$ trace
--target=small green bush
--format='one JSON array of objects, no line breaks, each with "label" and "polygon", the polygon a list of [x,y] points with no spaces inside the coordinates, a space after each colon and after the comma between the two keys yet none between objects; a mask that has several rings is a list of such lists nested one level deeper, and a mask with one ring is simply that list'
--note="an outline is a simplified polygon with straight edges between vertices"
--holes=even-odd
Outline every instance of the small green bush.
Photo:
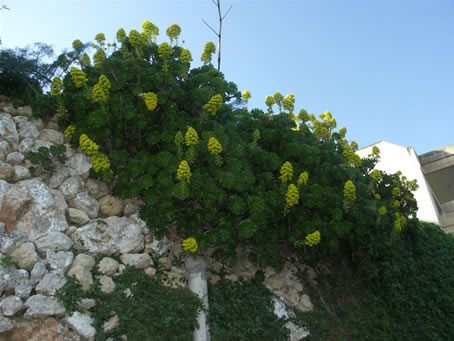
[{"label": "small green bush", "polygon": [[209,285],[209,312],[208,317],[210,332],[212,339],[218,341],[269,340],[272,341],[287,340],[290,332],[283,326],[287,321],[283,318],[278,318],[274,313],[274,306],[272,302],[272,293],[260,282],[255,280],[249,281],[243,280],[236,282],[224,279],[213,285]]}]

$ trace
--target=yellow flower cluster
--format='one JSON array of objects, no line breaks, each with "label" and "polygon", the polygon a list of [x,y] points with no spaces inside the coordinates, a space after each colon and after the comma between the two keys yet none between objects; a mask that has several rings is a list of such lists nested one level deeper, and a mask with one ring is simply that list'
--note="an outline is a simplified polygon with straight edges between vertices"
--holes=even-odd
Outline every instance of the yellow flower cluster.
[{"label": "yellow flower cluster", "polygon": [[289,94],[287,95],[286,95],[282,102],[284,109],[291,113],[293,112],[294,108],[295,99],[293,94]]},{"label": "yellow flower cluster", "polygon": [[378,214],[381,215],[386,215],[387,211],[385,206],[381,206],[378,210]]},{"label": "yellow flower cluster", "polygon": [[104,75],[100,75],[99,80],[98,78],[98,83],[106,92],[111,89],[111,84],[108,78]]},{"label": "yellow flower cluster", "polygon": [[148,92],[143,94],[144,100],[148,110],[153,111],[157,106],[158,102],[158,98],[156,94],[152,92]]},{"label": "yellow flower cluster", "polygon": [[175,24],[172,24],[166,31],[166,33],[169,38],[171,41],[172,42],[173,40],[177,40],[181,32],[181,29],[179,25]]},{"label": "yellow flower cluster", "polygon": [[181,131],[178,131],[175,136],[174,141],[177,146],[181,146],[184,142],[184,139]]},{"label": "yellow flower cluster", "polygon": [[256,129],[253,134],[253,141],[256,142],[259,140],[260,140],[261,137],[260,132],[258,129]]},{"label": "yellow flower cluster", "polygon": [[299,192],[297,188],[294,184],[290,184],[288,187],[288,189],[286,195],[286,200],[287,204],[291,207],[299,203]]},{"label": "yellow flower cluster", "polygon": [[283,95],[279,92],[276,92],[273,97],[274,103],[278,104],[279,106],[280,104],[280,102],[284,99]]},{"label": "yellow flower cluster", "polygon": [[400,196],[401,192],[399,187],[394,187],[392,191],[392,195],[393,197],[397,197]]},{"label": "yellow flower cluster", "polygon": [[396,232],[400,232],[405,227],[406,223],[406,219],[403,215],[402,217],[397,211],[395,214],[395,218],[396,217],[394,224],[394,229]]},{"label": "yellow flower cluster", "polygon": [[99,146],[90,139],[86,134],[82,134],[80,137],[79,142],[81,149],[89,156],[96,155],[98,152]]},{"label": "yellow flower cluster", "polygon": [[65,129],[64,133],[64,137],[67,138],[68,138],[72,135],[73,135],[76,129],[75,126],[71,125],[70,125]]},{"label": "yellow flower cluster", "polygon": [[81,67],[86,67],[90,66],[91,62],[90,58],[87,53],[83,53],[85,54],[81,57],[80,62]]},{"label": "yellow flower cluster", "polygon": [[52,82],[51,85],[51,95],[53,96],[57,96],[62,95],[61,91],[63,90],[63,84],[62,80],[58,77],[55,77]]},{"label": "yellow flower cluster", "polygon": [[153,37],[153,39],[157,39],[156,38],[159,34],[159,28],[149,21],[147,19],[142,25],[142,30],[149,36]]},{"label": "yellow flower cluster", "polygon": [[188,183],[190,180],[190,178],[192,174],[188,163],[186,160],[182,160],[184,161],[181,161],[177,170],[177,178],[180,180],[186,179]]},{"label": "yellow flower cluster", "polygon": [[377,182],[381,180],[382,176],[382,175],[381,171],[377,170],[375,170],[370,174],[370,178],[371,177],[373,181]]},{"label": "yellow flower cluster", "polygon": [[101,85],[97,83],[93,87],[91,97],[93,101],[97,103],[104,102],[107,100],[106,92],[104,90]]},{"label": "yellow flower cluster", "polygon": [[345,183],[344,190],[344,198],[349,199],[347,200],[355,201],[356,199],[356,187],[351,180],[349,180]]},{"label": "yellow flower cluster", "polygon": [[70,74],[71,74],[72,80],[76,87],[79,88],[86,84],[88,80],[85,73],[81,70],[75,67],[71,67]]},{"label": "yellow flower cluster", "polygon": [[397,200],[396,200],[392,203],[392,207],[396,209],[400,207],[400,202]]},{"label": "yellow flower cluster", "polygon": [[194,240],[196,239],[191,237],[186,239],[182,242],[182,246],[185,252],[186,251],[187,251],[193,254],[195,254],[196,253],[198,249],[198,245],[196,240]]},{"label": "yellow flower cluster", "polygon": [[379,194],[375,194],[374,197],[376,200],[381,200],[381,196]]},{"label": "yellow flower cluster", "polygon": [[98,154],[94,155],[91,157],[92,165],[96,173],[97,172],[104,171],[110,168],[110,164],[108,158],[102,155]]},{"label": "yellow flower cluster", "polygon": [[210,99],[208,103],[203,106],[203,110],[204,109],[211,113],[213,116],[216,115],[217,111],[222,107],[222,97],[220,94],[216,94]]},{"label": "yellow flower cluster", "polygon": [[312,233],[307,235],[305,238],[305,244],[311,247],[312,247],[320,243],[321,237],[320,232],[318,231],[316,231]]},{"label": "yellow flower cluster", "polygon": [[206,64],[207,64],[211,63],[212,55],[212,54],[216,52],[216,48],[213,42],[207,42],[205,46],[204,50],[201,57],[201,61],[202,61]]},{"label": "yellow flower cluster", "polygon": [[309,120],[309,116],[306,110],[305,109],[301,109],[298,115],[298,117],[301,121],[306,122],[310,121]]},{"label": "yellow flower cluster", "polygon": [[287,161],[287,162],[284,163],[280,170],[280,174],[281,174],[279,178],[281,179],[282,183],[286,183],[288,181],[292,179],[293,175],[293,168],[291,163]]},{"label": "yellow flower cluster", "polygon": [[309,179],[309,175],[307,171],[302,172],[299,176],[298,181],[297,180],[298,185],[307,185],[308,179]]},{"label": "yellow flower cluster", "polygon": [[187,64],[193,61],[191,52],[187,49],[182,48],[182,53],[181,51],[180,59],[182,63]]},{"label": "yellow flower cluster", "polygon": [[101,48],[97,50],[93,57],[94,62],[94,66],[97,68],[99,68],[101,67],[103,63],[106,58],[106,55],[103,49],[101,49]]},{"label": "yellow flower cluster", "polygon": [[130,44],[134,47],[138,47],[142,45],[144,43],[143,38],[143,36],[136,30],[131,30],[129,34],[129,40]]},{"label": "yellow flower cluster", "polygon": [[266,95],[265,101],[266,105],[270,107],[271,106],[274,104],[275,104],[274,99],[272,96],[268,95],[267,97]]},{"label": "yellow flower cluster", "polygon": [[345,138],[347,131],[348,130],[344,127],[341,127],[338,132],[340,134],[341,138]]},{"label": "yellow flower cluster", "polygon": [[159,57],[163,59],[167,59],[171,57],[173,53],[173,51],[169,44],[167,42],[163,42],[159,47],[158,51]]},{"label": "yellow flower cluster", "polygon": [[357,166],[361,165],[361,159],[353,150],[348,144],[345,144],[343,148],[343,156],[347,158],[347,162],[352,165]]},{"label": "yellow flower cluster", "polygon": [[104,45],[103,44],[106,38],[105,37],[104,33],[98,33],[95,37],[95,39],[100,45]]},{"label": "yellow flower cluster", "polygon": [[210,137],[208,143],[208,150],[211,154],[216,155],[220,154],[223,150],[222,146],[218,140],[214,137]]},{"label": "yellow flower cluster", "polygon": [[122,28],[121,28],[117,31],[116,36],[116,37],[119,42],[123,42],[126,38],[126,33],[124,29]]},{"label": "yellow flower cluster", "polygon": [[199,140],[199,137],[196,130],[194,128],[190,127],[189,127],[185,135],[185,142],[186,146],[191,147],[189,146],[194,145],[198,144]]},{"label": "yellow flower cluster", "polygon": [[73,41],[72,46],[75,50],[77,50],[81,48],[82,46],[83,48],[83,43],[78,39],[77,39]]},{"label": "yellow flower cluster", "polygon": [[249,91],[248,90],[244,90],[246,91],[243,91],[242,96],[243,99],[247,101],[248,100],[251,98],[251,95]]}]

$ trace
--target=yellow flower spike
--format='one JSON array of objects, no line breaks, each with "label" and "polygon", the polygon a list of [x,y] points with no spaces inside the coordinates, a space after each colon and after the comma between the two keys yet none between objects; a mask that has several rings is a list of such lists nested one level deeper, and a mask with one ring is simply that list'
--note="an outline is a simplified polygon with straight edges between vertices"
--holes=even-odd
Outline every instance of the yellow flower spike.
[{"label": "yellow flower spike", "polygon": [[399,187],[394,187],[392,191],[392,195],[393,197],[397,197],[400,196],[401,192]]},{"label": "yellow flower spike", "polygon": [[178,131],[175,136],[174,141],[177,146],[179,146],[183,145],[184,141],[184,138],[181,131]]},{"label": "yellow flower spike", "polygon": [[307,171],[302,172],[299,176],[298,181],[297,180],[298,185],[307,185],[308,179],[309,179],[309,175]]},{"label": "yellow flower spike", "polygon": [[143,37],[137,30],[131,30],[129,34],[129,40],[130,44],[134,47],[138,47],[144,44]]},{"label": "yellow flower spike", "polygon": [[79,88],[85,85],[88,81],[85,72],[75,67],[71,67],[70,73],[71,75],[72,80],[76,87]]},{"label": "yellow flower spike", "polygon": [[174,40],[177,41],[179,36],[181,32],[181,29],[179,25],[175,24],[172,24],[166,31],[166,33],[172,43]]},{"label": "yellow flower spike", "polygon": [[172,48],[170,46],[167,42],[163,42],[159,47],[158,52],[160,58],[164,59],[168,59],[172,56],[173,52]]},{"label": "yellow flower spike", "polygon": [[204,62],[204,64],[208,64],[211,63],[212,55],[212,54],[216,52],[216,48],[213,42],[207,42],[205,45],[205,47],[200,60]]},{"label": "yellow flower spike", "polygon": [[386,215],[387,211],[385,206],[381,206],[378,210],[378,214],[383,216]]},{"label": "yellow flower spike", "polygon": [[185,64],[189,64],[192,60],[193,61],[191,52],[188,50],[183,48],[181,53],[180,58],[181,62]]},{"label": "yellow flower spike", "polygon": [[339,132],[339,133],[341,137],[341,138],[345,138],[347,131],[348,130],[344,127],[341,127],[338,132]]},{"label": "yellow flower spike", "polygon": [[265,101],[266,105],[270,107],[271,106],[274,104],[275,104],[275,102],[273,96],[268,95],[267,97],[266,95]]},{"label": "yellow flower spike", "polygon": [[378,182],[381,180],[382,176],[382,175],[381,171],[377,170],[375,170],[370,174],[370,178],[371,177],[373,181]]},{"label": "yellow flower spike", "polygon": [[186,146],[191,147],[189,146],[194,145],[198,144],[199,140],[199,138],[196,130],[191,127],[189,127],[185,135],[185,142]]},{"label": "yellow flower spike", "polygon": [[106,92],[111,89],[111,84],[108,78],[104,75],[100,75],[99,80],[98,78],[98,83],[105,92]]},{"label": "yellow flower spike", "polygon": [[281,168],[280,172],[281,176],[279,178],[281,179],[282,183],[286,183],[288,181],[292,179],[293,175],[293,168],[290,162],[286,161]]},{"label": "yellow flower spike", "polygon": [[214,137],[210,137],[208,143],[208,150],[211,154],[216,155],[220,154],[223,151],[222,146],[218,140]]},{"label": "yellow flower spike", "polygon": [[77,39],[73,41],[72,46],[75,50],[77,50],[83,47],[83,43],[78,39]]},{"label": "yellow flower spike", "polygon": [[87,53],[83,53],[85,54],[81,57],[80,62],[81,67],[86,67],[90,66],[91,62],[90,58]]},{"label": "yellow flower spike", "polygon": [[261,135],[259,129],[256,129],[253,134],[253,140],[256,144],[258,141],[259,139],[260,141]]},{"label": "yellow flower spike", "polygon": [[68,138],[74,134],[76,128],[74,127],[76,126],[70,125],[65,129],[64,133],[64,137],[67,138]]},{"label": "yellow flower spike", "polygon": [[94,102],[98,103],[105,102],[107,99],[106,94],[103,88],[98,83],[93,86],[91,97]]},{"label": "yellow flower spike", "polygon": [[54,96],[58,96],[62,95],[63,86],[63,82],[62,81],[59,77],[55,77],[52,82],[51,85],[51,95]]},{"label": "yellow flower spike", "polygon": [[153,38],[153,40],[155,40],[159,34],[159,28],[149,21],[147,19],[142,25],[142,29],[145,33]]},{"label": "yellow flower spike", "polygon": [[346,144],[343,147],[343,156],[347,158],[347,162],[352,165],[357,166],[361,165],[362,162],[360,157],[355,153],[350,145]]},{"label": "yellow flower spike", "polygon": [[186,251],[191,253],[194,254],[196,253],[198,249],[198,245],[196,240],[194,240],[196,239],[191,237],[186,239],[182,242],[182,246],[185,252]]},{"label": "yellow flower spike", "polygon": [[283,101],[283,105],[284,109],[288,111],[289,113],[293,113],[294,107],[295,99],[293,94],[287,94]]},{"label": "yellow flower spike", "polygon": [[105,40],[106,39],[104,34],[103,33],[99,33],[95,36],[95,40],[99,43],[97,44],[103,45]]},{"label": "yellow flower spike", "polygon": [[299,203],[299,192],[297,188],[294,184],[290,184],[288,187],[288,189],[286,195],[286,200],[287,204],[291,207]]},{"label": "yellow flower spike", "polygon": [[356,199],[356,187],[351,180],[349,180],[345,183],[344,190],[344,198],[349,199],[347,200],[355,201]]},{"label": "yellow flower spike", "polygon": [[242,96],[243,99],[247,101],[251,98],[251,95],[249,91],[248,90],[244,90],[246,91],[243,91]]},{"label": "yellow flower spike", "polygon": [[89,156],[96,155],[98,152],[99,146],[90,139],[86,134],[82,134],[79,139],[79,143],[82,150]]},{"label": "yellow flower spike", "polygon": [[148,92],[143,94],[144,100],[148,110],[152,111],[156,108],[158,103],[158,99],[157,95],[152,92]]},{"label": "yellow flower spike", "polygon": [[216,115],[217,111],[222,107],[222,96],[219,94],[217,94],[212,97],[211,98],[208,103],[203,106],[203,110],[204,109],[211,113],[213,116]]},{"label": "yellow flower spike", "polygon": [[381,200],[381,196],[379,194],[375,194],[374,197],[376,200]]},{"label": "yellow flower spike", "polygon": [[395,200],[392,204],[391,206],[396,209],[400,207],[400,202],[397,200]]},{"label": "yellow flower spike", "polygon": [[276,92],[273,97],[275,103],[278,104],[280,103],[278,102],[281,102],[284,98],[280,92]]},{"label": "yellow flower spike", "polygon": [[119,42],[123,42],[126,38],[126,33],[124,29],[122,28],[121,28],[117,31],[116,36],[116,37]]},{"label": "yellow flower spike", "polygon": [[97,68],[101,68],[101,67],[103,63],[106,58],[106,56],[104,50],[100,48],[100,50],[99,48],[95,54],[94,54],[93,58],[94,62],[94,66]]},{"label": "yellow flower spike", "polygon": [[97,154],[91,157],[92,165],[96,173],[98,173],[106,170],[110,168],[110,164],[108,159],[105,156]]},{"label": "yellow flower spike", "polygon": [[189,183],[190,182],[190,178],[192,175],[189,164],[188,163],[186,160],[182,160],[184,161],[181,161],[177,170],[177,177],[180,181],[184,179]]},{"label": "yellow flower spike", "polygon": [[319,244],[321,239],[321,236],[319,231],[316,231],[312,233],[307,235],[305,238],[305,244],[310,247],[312,247]]}]

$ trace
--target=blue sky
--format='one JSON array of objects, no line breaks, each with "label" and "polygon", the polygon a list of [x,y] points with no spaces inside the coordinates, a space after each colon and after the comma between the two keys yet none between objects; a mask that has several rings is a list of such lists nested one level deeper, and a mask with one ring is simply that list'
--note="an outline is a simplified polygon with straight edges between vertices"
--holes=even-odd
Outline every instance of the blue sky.
[{"label": "blue sky", "polygon": [[[454,142],[453,134],[454,124],[454,1],[449,0],[221,0],[224,11],[234,6],[224,21],[221,70],[229,81],[235,82],[241,90],[247,89],[253,94],[248,107],[265,109],[264,97],[279,91],[284,95],[291,93],[296,97],[296,112],[303,108],[315,115],[329,110],[336,119],[339,127],[347,126],[347,139],[358,141],[360,148],[382,140],[405,146],[412,146],[421,154]],[[24,47],[35,42],[43,42],[54,46],[57,52],[70,47],[73,40],[92,41],[97,33],[104,32],[107,40],[113,42],[117,29],[140,29],[143,20],[149,20],[161,29],[160,42],[167,40],[165,29],[173,23],[181,25],[183,45],[192,51],[194,59],[193,66],[200,66],[199,58],[207,41],[216,42],[216,36],[201,22],[204,18],[211,26],[217,27],[217,11],[211,0],[77,0],[1,0],[11,11],[0,11],[0,34],[4,48]]]}]

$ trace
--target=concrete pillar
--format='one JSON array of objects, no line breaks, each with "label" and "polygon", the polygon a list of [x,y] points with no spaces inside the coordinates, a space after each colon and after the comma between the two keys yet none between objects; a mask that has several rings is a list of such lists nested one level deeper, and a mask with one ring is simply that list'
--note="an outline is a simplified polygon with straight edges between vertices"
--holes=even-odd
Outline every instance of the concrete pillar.
[{"label": "concrete pillar", "polygon": [[[189,289],[199,297],[202,301],[206,309],[208,310],[208,289],[206,273],[207,265],[206,261],[200,257],[194,258],[191,256],[186,258],[185,263],[185,267],[188,274],[188,283]],[[199,328],[194,330],[193,335],[193,341],[210,341],[210,337],[206,313],[204,312],[200,312],[197,318]]]}]

